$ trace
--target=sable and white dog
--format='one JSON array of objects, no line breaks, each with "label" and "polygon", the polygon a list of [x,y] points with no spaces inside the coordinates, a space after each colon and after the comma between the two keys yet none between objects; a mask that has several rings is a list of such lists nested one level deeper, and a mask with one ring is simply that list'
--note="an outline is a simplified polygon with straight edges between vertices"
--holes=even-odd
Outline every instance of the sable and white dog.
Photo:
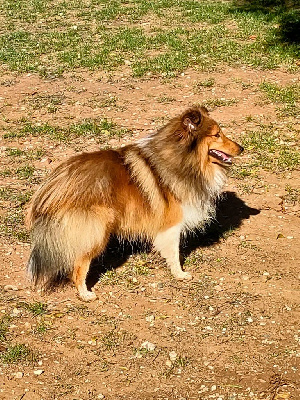
[{"label": "sable and white dog", "polygon": [[29,206],[26,219],[28,228],[32,230],[32,250],[28,265],[28,269],[35,284],[40,284],[49,288],[63,277],[70,277],[78,290],[80,298],[86,302],[96,299],[96,294],[86,288],[86,277],[90,266],[91,260],[103,252],[112,234],[124,238],[131,239],[144,238],[152,241],[156,250],[164,257],[174,276],[178,279],[192,279],[191,273],[182,271],[179,259],[179,241],[182,232],[203,225],[214,215],[216,198],[220,195],[226,179],[226,172],[234,157],[243,151],[242,147],[225,136],[217,123],[211,119],[205,107],[193,107],[173,119],[156,133],[135,143],[116,150],[105,150],[77,155],[58,166],[34,195]]}]

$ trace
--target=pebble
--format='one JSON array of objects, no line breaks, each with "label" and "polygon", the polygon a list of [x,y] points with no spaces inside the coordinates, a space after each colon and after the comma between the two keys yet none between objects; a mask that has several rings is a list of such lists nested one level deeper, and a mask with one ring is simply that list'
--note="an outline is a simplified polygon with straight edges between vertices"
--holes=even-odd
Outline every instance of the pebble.
[{"label": "pebble", "polygon": [[154,351],[156,347],[154,344],[148,341],[146,341],[141,344],[141,348],[144,348],[149,351]]},{"label": "pebble", "polygon": [[155,316],[153,315],[150,315],[146,316],[146,321],[149,322],[153,322],[155,318]]},{"label": "pebble", "polygon": [[169,357],[171,361],[175,361],[177,358],[177,353],[174,351],[172,351],[169,353]]},{"label": "pebble", "polygon": [[106,397],[104,395],[100,393],[97,397],[99,399],[103,399]]},{"label": "pebble", "polygon": [[13,285],[7,284],[9,285],[5,285],[4,287],[4,291],[18,291],[18,287]]},{"label": "pebble", "polygon": [[15,376],[17,379],[21,379],[24,375],[24,373],[22,372],[17,372],[16,374],[15,372]]},{"label": "pebble", "polygon": [[172,364],[171,360],[167,360],[166,363],[167,366],[170,367],[172,366]]},{"label": "pebble", "polygon": [[44,373],[44,370],[40,369],[39,370],[35,370],[34,373],[34,374],[39,376],[40,375]]}]

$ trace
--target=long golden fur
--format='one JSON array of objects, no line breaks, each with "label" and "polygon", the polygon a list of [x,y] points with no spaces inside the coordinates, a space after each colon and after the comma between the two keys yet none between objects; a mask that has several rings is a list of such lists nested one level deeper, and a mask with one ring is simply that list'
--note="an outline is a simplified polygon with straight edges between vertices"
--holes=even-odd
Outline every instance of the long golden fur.
[{"label": "long golden fur", "polygon": [[187,272],[182,271],[179,259],[179,247],[180,233],[204,224],[213,216],[215,200],[221,192],[232,157],[241,153],[243,148],[225,136],[218,125],[209,115],[205,107],[193,107],[173,119],[156,133],[135,143],[116,150],[105,150],[77,155],[58,166],[34,195],[29,206],[26,218],[28,228],[32,230],[33,245],[28,268],[34,282],[50,287],[58,278],[68,276],[73,280],[81,298],[86,301],[96,299],[95,293],[87,289],[85,282],[91,260],[103,252],[112,233],[123,238],[145,238],[152,241],[155,247],[167,261],[173,275],[179,279],[191,279],[191,275]]}]

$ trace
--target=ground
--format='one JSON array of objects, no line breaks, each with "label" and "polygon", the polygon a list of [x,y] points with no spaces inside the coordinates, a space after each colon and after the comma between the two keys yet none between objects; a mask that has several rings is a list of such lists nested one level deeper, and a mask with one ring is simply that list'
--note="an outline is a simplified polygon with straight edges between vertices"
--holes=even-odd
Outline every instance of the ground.
[{"label": "ground", "polygon": [[[0,131],[1,135],[0,214],[0,400],[138,400],[298,400],[300,396],[300,336],[299,319],[300,251],[299,241],[300,193],[299,112],[300,108],[299,55],[299,12],[294,1],[174,0],[86,0],[82,1],[6,0],[0,4]],[[194,276],[191,282],[179,282],[172,277],[163,260],[147,246],[112,240],[105,254],[93,262],[87,283],[97,291],[98,299],[91,303],[82,303],[71,283],[49,294],[33,288],[25,270],[30,251],[30,236],[24,226],[24,211],[33,193],[54,167],[75,153],[125,145],[151,133],[193,104],[205,105],[226,134],[245,147],[244,154],[235,160],[222,196],[218,201],[216,218],[204,232],[194,232],[181,240],[182,266]]]},{"label": "ground", "polygon": [[[131,255],[123,265],[106,273],[95,287],[98,301],[86,304],[79,300],[71,284],[53,293],[43,294],[33,289],[25,273],[30,246],[18,212],[43,177],[59,162],[78,151],[92,151],[104,145],[92,136],[78,136],[66,141],[54,139],[47,134],[18,135],[28,118],[37,126],[59,126],[62,133],[85,120],[103,117],[103,109],[108,122],[112,120],[123,129],[114,127],[116,134],[108,138],[105,145],[118,146],[135,140],[154,130],[171,117],[181,112],[189,105],[197,103],[210,105],[209,98],[221,98],[226,103],[219,107],[212,106],[211,115],[220,122],[226,134],[240,142],[246,142],[247,130],[278,121],[276,105],[262,100],[262,94],[256,89],[263,80],[284,86],[295,82],[295,75],[278,71],[259,73],[248,68],[238,69],[229,68],[220,72],[204,73],[191,70],[169,80],[155,78],[138,81],[122,72],[113,78],[100,73],[75,72],[53,80],[44,80],[33,74],[20,75],[8,74],[2,77],[1,96],[3,114],[2,165],[2,213],[5,225],[1,247],[1,310],[3,317],[0,332],[3,338],[0,395],[2,399],[117,399],[297,399],[300,393],[299,368],[299,280],[299,174],[297,170],[280,171],[263,169],[255,164],[256,152],[245,153],[229,180],[218,206],[217,221],[203,234],[194,235],[182,241],[185,269],[195,275],[192,282],[175,282],[161,259],[151,252]],[[110,252],[118,250],[127,255],[127,246],[112,244]],[[54,98],[58,99],[55,112],[49,112]],[[287,122],[283,118],[278,123],[279,129]],[[227,105],[227,99],[235,99]]]}]

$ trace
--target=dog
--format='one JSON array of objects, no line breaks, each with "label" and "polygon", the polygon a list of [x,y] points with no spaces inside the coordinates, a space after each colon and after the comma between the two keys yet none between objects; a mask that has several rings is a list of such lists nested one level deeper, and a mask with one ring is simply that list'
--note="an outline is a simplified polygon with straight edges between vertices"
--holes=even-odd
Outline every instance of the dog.
[{"label": "dog", "polygon": [[84,301],[92,301],[97,297],[94,291],[87,288],[86,279],[92,259],[101,254],[105,249],[111,235],[132,240],[145,239],[152,241],[154,247],[166,261],[174,277],[180,280],[193,279],[190,273],[182,270],[179,257],[179,244],[181,234],[197,227],[202,227],[214,216],[216,200],[221,193],[233,157],[241,154],[243,149],[240,145],[226,137],[217,123],[210,117],[206,108],[194,106],[188,109],[179,116],[175,117],[155,133],[134,143],[118,149],[110,149],[76,155],[59,165],[37,191],[31,200],[26,214],[26,225],[32,232],[32,249],[28,264],[28,271],[35,285],[50,288],[63,277],[69,278],[74,282],[80,298]]}]

